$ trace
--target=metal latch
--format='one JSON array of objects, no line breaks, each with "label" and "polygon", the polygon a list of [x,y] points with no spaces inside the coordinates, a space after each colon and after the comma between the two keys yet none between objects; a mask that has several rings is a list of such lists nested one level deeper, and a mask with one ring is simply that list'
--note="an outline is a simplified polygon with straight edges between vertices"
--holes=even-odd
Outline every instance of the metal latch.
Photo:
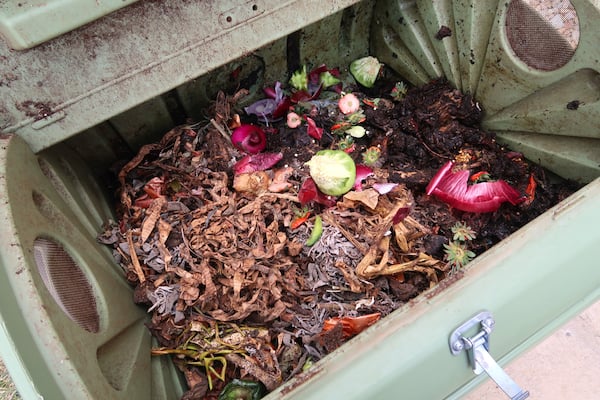
[{"label": "metal latch", "polygon": [[[523,391],[497,363],[489,353],[489,336],[493,329],[495,322],[491,313],[487,311],[483,311],[470,319],[453,331],[449,339],[450,349],[453,355],[459,355],[463,350],[467,351],[469,362],[472,367],[475,374],[478,375],[484,372],[501,388],[511,400],[523,400],[529,397],[529,391]],[[470,338],[464,336],[466,332],[475,328],[480,327],[480,331]]]}]

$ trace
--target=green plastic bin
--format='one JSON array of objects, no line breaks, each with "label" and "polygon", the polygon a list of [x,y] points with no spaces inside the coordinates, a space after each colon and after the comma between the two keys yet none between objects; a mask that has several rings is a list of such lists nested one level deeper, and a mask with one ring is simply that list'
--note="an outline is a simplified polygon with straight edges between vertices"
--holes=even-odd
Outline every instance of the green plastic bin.
[{"label": "green plastic bin", "polygon": [[78,0],[58,0],[53,1],[39,0],[29,0],[27,1],[4,1],[0,3],[0,34],[11,48],[21,50],[31,48],[50,39],[84,25],[134,2],[138,0],[108,0],[89,2]]},{"label": "green plastic bin", "polygon": [[[132,294],[108,248],[95,242],[102,224],[113,215],[104,177],[115,161],[157,138],[186,117],[197,118],[219,89],[238,84],[229,80],[232,71],[240,71],[239,81],[251,82],[251,91],[258,96],[265,82],[272,82],[303,63],[347,66],[352,59],[371,54],[417,85],[443,75],[457,87],[474,95],[485,110],[484,128],[498,132],[500,140],[563,177],[587,184],[582,189],[470,263],[462,279],[426,292],[319,362],[309,373],[296,378],[269,395],[268,399],[379,398],[431,399],[458,398],[485,378],[475,376],[465,354],[452,356],[448,341],[453,330],[480,311],[490,311],[496,320],[489,351],[500,364],[508,362],[599,298],[600,292],[600,206],[600,103],[598,5],[588,0],[571,0],[579,37],[570,43],[522,0],[498,1],[274,1],[183,1],[140,1],[50,41],[51,34],[39,34],[36,48],[20,51],[11,49],[9,41],[0,43],[0,222],[0,354],[24,399],[177,399],[184,392],[183,381],[167,358],[150,358],[152,340],[144,325],[148,315],[132,303]],[[66,22],[57,18],[54,32],[67,31]]]}]

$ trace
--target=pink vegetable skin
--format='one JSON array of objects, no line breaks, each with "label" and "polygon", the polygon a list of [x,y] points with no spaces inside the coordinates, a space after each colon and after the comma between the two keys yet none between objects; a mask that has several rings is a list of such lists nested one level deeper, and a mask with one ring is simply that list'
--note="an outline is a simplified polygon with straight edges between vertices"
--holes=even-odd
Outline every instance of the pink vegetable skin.
[{"label": "pink vegetable skin", "polygon": [[395,225],[403,221],[410,213],[411,207],[400,207],[394,216],[392,221],[394,225]]},{"label": "pink vegetable skin", "polygon": [[307,125],[307,134],[317,140],[321,140],[323,132],[323,128],[318,127],[313,119],[309,117],[306,117]]},{"label": "pink vegetable skin", "polygon": [[398,186],[398,184],[396,183],[374,183],[372,187],[380,194],[383,195],[388,193]]},{"label": "pink vegetable skin", "polygon": [[360,106],[360,102],[358,98],[352,93],[348,93],[341,97],[338,102],[338,106],[340,110],[343,114],[351,114],[359,110]]},{"label": "pink vegetable skin", "polygon": [[356,177],[353,189],[357,191],[362,191],[362,181],[373,174],[373,169],[365,165],[361,164],[357,165],[356,166]]},{"label": "pink vegetable skin", "polygon": [[234,166],[234,173],[236,174],[249,173],[266,170],[272,167],[279,161],[283,158],[283,153],[258,153],[260,154],[248,155],[239,160]]},{"label": "pink vegetable skin", "polygon": [[483,182],[471,185],[467,184],[470,174],[468,170],[462,170],[458,172],[452,172],[453,162],[449,160],[436,174],[426,188],[427,195],[434,195],[451,206],[459,210],[478,213],[492,212],[497,210],[503,202],[508,202],[514,205],[520,204],[526,198],[504,180],[500,180],[493,182]]},{"label": "pink vegetable skin", "polygon": [[266,146],[266,139],[265,132],[260,127],[250,124],[243,124],[234,130],[231,137],[232,144],[238,149],[251,154],[256,154],[262,151]]},{"label": "pink vegetable skin", "polygon": [[293,112],[289,112],[287,115],[287,124],[289,128],[297,128],[302,122],[301,118],[297,113]]},{"label": "pink vegetable skin", "polygon": [[267,121],[274,121],[280,119],[287,111],[290,105],[290,97],[285,96],[280,82],[276,82],[275,87],[267,87],[263,89],[268,98],[262,99],[257,101],[245,108],[246,113],[255,115],[261,117]]},{"label": "pink vegetable skin", "polygon": [[307,178],[302,184],[298,193],[298,198],[301,204],[304,205],[314,201],[327,207],[335,206],[336,202],[335,197],[326,195],[318,190],[317,186],[312,178]]}]

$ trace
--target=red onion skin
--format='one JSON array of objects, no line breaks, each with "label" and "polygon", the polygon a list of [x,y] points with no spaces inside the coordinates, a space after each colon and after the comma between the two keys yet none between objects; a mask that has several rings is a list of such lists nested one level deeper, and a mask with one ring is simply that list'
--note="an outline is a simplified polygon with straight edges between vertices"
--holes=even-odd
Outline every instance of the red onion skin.
[{"label": "red onion skin", "polygon": [[336,203],[335,197],[326,195],[318,190],[317,186],[312,178],[307,178],[302,184],[298,193],[298,198],[301,204],[304,205],[309,203],[313,201],[316,203],[321,204],[327,207],[333,207]]},{"label": "red onion skin", "polygon": [[426,189],[427,195],[434,195],[451,206],[459,210],[469,212],[480,213],[493,212],[497,210],[504,201],[516,205],[524,201],[525,197],[503,180],[499,180],[494,182],[484,182],[468,185],[469,173],[468,169],[456,172],[452,172],[453,162],[449,161],[437,172],[428,185]]},{"label": "red onion skin", "polygon": [[265,94],[268,98],[275,99],[276,97],[276,91],[274,87],[265,87],[263,90]]},{"label": "red onion skin", "polygon": [[373,174],[373,169],[367,166],[362,164],[358,164],[357,166],[356,164],[356,175],[355,182],[353,188],[354,190],[358,191],[362,191],[362,181]]},{"label": "red onion skin", "polygon": [[323,130],[322,128],[317,127],[315,122],[312,118],[308,117],[306,117],[307,125],[307,134],[317,140],[319,140],[322,138]]},{"label": "red onion skin", "polygon": [[237,174],[246,173],[250,173],[258,171],[263,171],[271,168],[284,157],[282,153],[261,153],[253,155],[251,154],[247,155],[238,161],[234,166],[234,172],[237,176]]},{"label": "red onion skin", "polygon": [[264,131],[260,127],[250,124],[243,124],[234,130],[231,136],[232,145],[240,150],[252,154],[256,154],[262,151],[266,146],[266,136]]},{"label": "red onion skin", "polygon": [[395,225],[401,222],[410,214],[411,208],[412,207],[400,207],[394,216],[392,221],[394,225]]}]

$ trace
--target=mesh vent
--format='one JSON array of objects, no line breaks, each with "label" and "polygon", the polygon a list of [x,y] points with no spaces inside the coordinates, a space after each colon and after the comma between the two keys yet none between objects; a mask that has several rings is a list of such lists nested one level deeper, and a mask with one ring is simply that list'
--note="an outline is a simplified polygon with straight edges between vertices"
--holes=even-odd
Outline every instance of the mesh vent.
[{"label": "mesh vent", "polygon": [[99,317],[96,302],[91,285],[84,274],[74,260],[64,249],[61,245],[54,241],[44,238],[37,238],[34,242],[34,258],[39,272],[46,287],[54,299],[71,320],[87,331],[94,333],[99,332]]},{"label": "mesh vent", "polygon": [[529,66],[538,70],[549,71],[555,70],[561,67],[571,60],[577,46],[579,38],[579,22],[574,8],[568,0],[539,1],[533,0],[512,0],[508,7],[505,26],[508,40],[517,57]]}]

